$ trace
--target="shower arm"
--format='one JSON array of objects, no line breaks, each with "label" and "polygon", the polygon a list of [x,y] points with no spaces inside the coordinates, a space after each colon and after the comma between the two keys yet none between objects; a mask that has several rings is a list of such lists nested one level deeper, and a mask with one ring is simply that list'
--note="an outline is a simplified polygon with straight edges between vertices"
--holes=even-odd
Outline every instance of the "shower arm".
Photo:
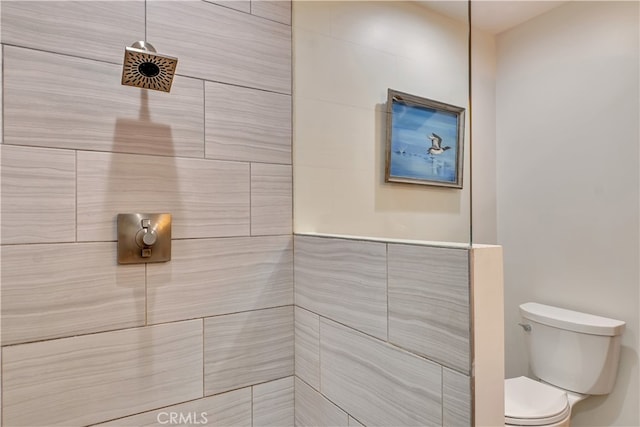
[{"label": "shower arm", "polygon": [[150,52],[157,53],[157,52],[153,45],[145,41],[135,41],[131,46],[132,48],[144,50]]}]

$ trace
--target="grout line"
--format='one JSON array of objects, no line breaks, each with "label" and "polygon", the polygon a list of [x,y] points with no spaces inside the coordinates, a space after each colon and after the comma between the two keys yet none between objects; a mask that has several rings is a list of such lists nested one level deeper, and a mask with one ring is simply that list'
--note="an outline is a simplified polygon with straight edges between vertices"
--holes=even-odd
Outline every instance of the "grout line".
[{"label": "grout line", "polygon": [[441,409],[441,422],[444,427],[444,421],[444,408],[445,404],[444,399],[444,370],[442,366],[441,367],[441,395],[440,393],[441,399],[441,403],[440,407]]},{"label": "grout line", "polygon": [[[229,10],[234,12],[250,16],[253,18],[261,19],[288,27],[293,28],[292,23],[287,23],[283,22],[270,18],[259,15],[254,14],[253,7],[253,0],[249,3],[249,12],[245,12],[245,11],[230,7],[224,4],[218,3],[211,0],[201,0],[204,2],[217,7],[221,7]],[[289,12],[292,14],[292,11]]]},{"label": "grout line", "polygon": [[343,412],[347,415],[347,417],[351,416],[353,418],[357,420],[356,418],[352,416],[349,412],[321,392],[317,390],[301,377],[295,376],[294,381],[295,384],[295,378],[296,378],[306,385],[310,388],[311,388],[313,392],[317,393],[321,396],[320,397],[324,399]]},{"label": "grout line", "polygon": [[284,305],[247,310],[202,317],[202,316],[190,318],[179,319],[153,323],[146,325],[138,325],[120,328],[102,330],[75,334],[56,337],[52,337],[20,342],[2,345],[3,348],[28,344],[51,341],[95,335],[99,334],[115,332],[145,328],[149,328],[164,325],[193,321],[202,319],[213,318],[243,313],[249,313],[253,312],[292,307],[291,303]]},{"label": "grout line", "polygon": [[206,86],[206,81],[202,80],[203,105],[203,141],[203,158],[207,160],[207,147],[206,142],[207,138],[206,125],[207,121],[206,108],[206,93],[207,95]]},{"label": "grout line", "polygon": [[250,389],[251,393],[251,426],[253,427],[254,423],[254,389],[255,385],[252,385]]},{"label": "grout line", "polygon": [[144,5],[144,40],[146,43],[147,39],[147,0],[145,0]]},{"label": "grout line", "polygon": [[[250,238],[255,239],[283,237],[291,237],[290,234],[263,234],[254,236],[246,235],[222,236],[196,237],[172,238],[172,241],[200,241],[211,240],[234,239],[243,239]],[[7,243],[0,244],[1,247],[19,246],[50,245],[75,244],[81,245],[86,244],[111,243],[117,244],[117,240],[92,240],[74,241],[70,240],[68,241],[42,242]]]},{"label": "grout line", "polygon": [[145,326],[149,326],[148,319],[148,268],[148,263],[144,263],[144,275],[145,281],[144,279],[145,295]]},{"label": "grout line", "polygon": [[294,412],[293,416],[294,420],[293,424],[295,427],[296,423],[295,424],[296,417],[296,407],[297,409],[296,401],[296,397],[297,393],[296,392],[297,386],[297,382],[296,380],[297,376],[294,371],[293,380],[293,389],[294,399],[293,397]]},{"label": "grout line", "polygon": [[253,215],[252,194],[252,171],[253,163],[249,161],[249,236],[253,236]]},{"label": "grout line", "polygon": [[75,196],[74,204],[75,222],[75,239],[74,243],[78,243],[78,152],[76,149],[74,152],[74,158],[75,180],[75,189],[74,187],[75,192],[74,196]]},{"label": "grout line", "polygon": [[5,125],[5,117],[4,113],[5,109],[5,99],[6,97],[4,92],[5,80],[5,73],[4,66],[5,68],[4,48],[4,44],[0,44],[0,55],[2,62],[2,67],[0,67],[0,76],[2,79],[2,84],[0,90],[2,93],[2,102],[0,114],[2,114],[2,127],[0,128],[1,136],[0,140],[4,143],[4,139],[5,135],[4,131]]},{"label": "grout line", "polygon": [[401,345],[394,342],[386,341],[380,338],[357,329],[350,325],[341,322],[316,312],[305,307],[298,307],[303,309],[319,316],[321,320],[323,319],[347,329],[351,332],[362,335],[367,338],[374,340],[376,343],[381,344],[414,357],[429,361],[439,366],[464,375],[468,376],[472,375],[469,370],[465,371],[453,366],[447,365],[443,362],[433,358],[428,355],[418,352],[414,349],[405,348]]},{"label": "grout line", "polygon": [[[25,148],[37,150],[52,150],[80,152],[95,153],[99,153],[107,155],[143,156],[168,159],[179,159],[188,160],[220,162],[238,164],[245,164],[249,163],[248,161],[234,160],[219,158],[207,158],[191,156],[162,155],[158,154],[150,153],[120,151],[111,151],[82,148],[83,149],[76,148],[62,147],[54,145],[36,145],[20,144],[5,142],[3,146]],[[254,162],[252,163],[267,165],[287,166],[291,167],[292,163],[266,162]]]},{"label": "grout line", "polygon": [[206,319],[202,318],[202,394],[203,398],[206,397],[205,392],[205,359],[206,355],[205,346],[205,320]]},{"label": "grout line", "polygon": [[125,419],[130,417],[153,412],[169,408],[194,402],[208,398],[222,395],[249,388],[259,385],[277,381],[294,376],[289,374],[288,376],[276,378],[276,379],[265,381],[258,383],[241,387],[210,395],[182,401],[176,402],[169,405],[165,405],[161,407],[155,408],[149,410],[126,415],[119,417],[101,421],[98,423],[90,424],[86,427],[97,426],[104,424],[102,423],[112,422]]},{"label": "grout line", "polygon": [[389,293],[389,243],[385,243],[386,250],[386,254],[385,252],[386,257],[385,261],[386,261],[385,265],[386,269],[386,315],[387,337],[387,342],[390,342],[390,326]]},{"label": "grout line", "polygon": [[321,317],[317,314],[318,320],[317,318],[318,330],[318,373],[317,371],[318,379],[318,387],[320,394],[322,391],[322,375],[321,377],[322,369],[322,363],[321,350],[322,346],[321,331]]},{"label": "grout line", "polygon": [[[53,146],[43,146],[7,143],[3,145],[36,149],[52,149],[64,151],[89,152],[94,153],[100,153],[108,155],[146,156],[151,157],[169,159],[177,159],[201,161],[220,162],[238,164],[248,164],[250,161],[225,159],[219,158],[207,158],[191,156],[159,155],[159,154],[134,152],[118,151],[110,151],[91,149],[82,149]],[[254,162],[252,163],[266,165],[287,166],[291,167],[292,163],[264,162]]]},{"label": "grout line", "polygon": [[2,378],[6,378],[4,370],[4,363],[2,360],[3,347],[0,347],[0,426],[5,426],[4,419],[4,410],[2,410],[5,406],[5,396],[6,396],[4,388],[4,381],[2,381]]},{"label": "grout line", "polygon": [[[116,61],[94,58],[73,54],[63,52],[55,51],[8,43],[2,43],[3,46],[8,46],[14,48],[44,53],[89,61],[97,62],[103,64],[117,65],[121,67],[124,63],[121,61]],[[174,74],[178,77],[198,80],[247,89],[293,97],[293,94],[289,92],[285,92],[263,88],[250,86],[249,85],[216,80],[204,77],[200,77],[178,73]],[[359,108],[364,109],[364,106]]]}]

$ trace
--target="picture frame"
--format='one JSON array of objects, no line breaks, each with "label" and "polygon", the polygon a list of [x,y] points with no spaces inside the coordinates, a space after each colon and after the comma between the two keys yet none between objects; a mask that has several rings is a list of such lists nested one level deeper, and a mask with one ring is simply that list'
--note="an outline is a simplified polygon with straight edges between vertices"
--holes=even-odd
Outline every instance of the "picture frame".
[{"label": "picture frame", "polygon": [[416,184],[462,189],[465,113],[464,108],[394,90],[388,88],[387,109],[387,128],[385,182]]}]

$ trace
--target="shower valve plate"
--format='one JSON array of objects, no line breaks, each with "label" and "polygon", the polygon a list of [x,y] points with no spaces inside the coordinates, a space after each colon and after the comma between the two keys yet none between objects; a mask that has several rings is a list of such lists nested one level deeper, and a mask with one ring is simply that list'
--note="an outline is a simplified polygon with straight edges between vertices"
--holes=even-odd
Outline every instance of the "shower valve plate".
[{"label": "shower valve plate", "polygon": [[146,263],[165,262],[171,260],[171,214],[165,213],[156,214],[144,213],[127,213],[117,215],[117,229],[118,239],[117,250],[118,264]]}]

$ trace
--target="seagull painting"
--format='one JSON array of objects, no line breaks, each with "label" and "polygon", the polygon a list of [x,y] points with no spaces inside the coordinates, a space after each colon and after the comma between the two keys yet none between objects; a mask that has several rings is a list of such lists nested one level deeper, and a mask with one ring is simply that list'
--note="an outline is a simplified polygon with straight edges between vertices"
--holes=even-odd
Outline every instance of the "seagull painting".
[{"label": "seagull painting", "polygon": [[434,133],[427,137],[431,140],[432,146],[426,151],[430,155],[438,155],[451,148],[452,147],[446,146],[442,147],[442,138],[438,135]]}]

